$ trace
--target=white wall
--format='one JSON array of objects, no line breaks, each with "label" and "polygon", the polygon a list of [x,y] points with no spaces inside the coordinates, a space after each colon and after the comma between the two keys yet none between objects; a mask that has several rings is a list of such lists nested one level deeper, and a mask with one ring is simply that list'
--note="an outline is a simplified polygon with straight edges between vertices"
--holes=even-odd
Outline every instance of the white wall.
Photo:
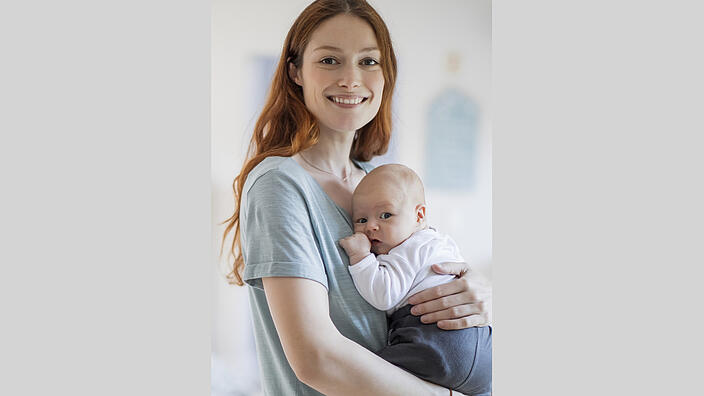
[{"label": "white wall", "polygon": [[[398,161],[412,167],[424,178],[425,151],[421,143],[425,140],[426,109],[431,99],[446,87],[454,86],[466,93],[477,103],[480,109],[476,188],[472,193],[442,193],[431,190],[427,192],[429,219],[439,230],[452,235],[471,264],[490,278],[491,243],[491,2],[486,0],[438,0],[431,2],[420,0],[378,0],[370,2],[384,18],[390,30],[399,64],[396,114],[394,118],[398,142]],[[233,207],[231,182],[241,165],[253,122],[248,96],[250,59],[255,55],[270,55],[278,57],[287,31],[298,14],[310,2],[298,0],[260,1],[233,1],[215,0],[213,4],[212,43],[212,175],[213,197],[213,246],[217,248],[223,228],[219,223],[231,215]],[[218,389],[231,388],[231,394],[252,394],[257,384],[251,380],[256,373],[245,288],[228,286],[222,278],[212,280],[215,291],[212,344],[214,360],[213,394],[219,394]],[[447,66],[449,52],[458,53],[461,59],[459,72],[449,73]]]}]

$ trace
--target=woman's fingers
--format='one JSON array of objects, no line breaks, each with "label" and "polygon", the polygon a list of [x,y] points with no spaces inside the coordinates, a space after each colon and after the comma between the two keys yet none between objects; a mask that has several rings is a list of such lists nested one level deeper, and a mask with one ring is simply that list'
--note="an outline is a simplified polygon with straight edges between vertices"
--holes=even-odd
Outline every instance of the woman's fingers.
[{"label": "woman's fingers", "polygon": [[472,327],[477,327],[489,325],[488,321],[483,316],[479,315],[471,315],[463,318],[452,320],[443,320],[438,322],[437,325],[440,328],[444,330],[454,330],[467,328]]},{"label": "woman's fingers", "polygon": [[449,263],[435,264],[431,267],[436,273],[443,274],[452,274],[458,276],[462,276],[466,272],[470,270],[470,266],[466,263],[462,262],[460,263]]},{"label": "woman's fingers", "polygon": [[439,328],[447,330],[489,325],[491,321],[491,284],[479,273],[471,270],[466,263],[444,263],[433,265],[433,270],[439,273],[460,275],[459,278],[444,284],[424,290],[410,297],[408,302],[413,305],[411,313],[417,316],[421,315],[422,323],[436,323]]},{"label": "woman's fingers", "polygon": [[[461,279],[457,279],[451,282],[427,289],[415,294],[409,298],[408,302],[413,305],[421,304],[443,297],[466,291],[468,290],[468,286],[466,280]],[[422,308],[422,313],[432,311],[425,311],[425,308]]]},{"label": "woman's fingers", "polygon": [[432,313],[440,311],[463,304],[471,303],[468,299],[467,293],[458,293],[447,296],[438,298],[416,305],[411,309],[411,313],[415,315],[420,315]]},{"label": "woman's fingers", "polygon": [[470,304],[458,305],[434,312],[422,315],[419,319],[424,323],[433,323],[444,320],[454,320],[463,318],[469,316],[483,313],[484,309],[482,301],[474,304]]}]

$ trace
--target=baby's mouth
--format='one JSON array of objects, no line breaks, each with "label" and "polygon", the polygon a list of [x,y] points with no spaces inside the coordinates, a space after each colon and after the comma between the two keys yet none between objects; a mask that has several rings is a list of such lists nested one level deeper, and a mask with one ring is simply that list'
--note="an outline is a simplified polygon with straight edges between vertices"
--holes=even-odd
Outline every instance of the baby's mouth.
[{"label": "baby's mouth", "polygon": [[381,253],[380,251],[382,247],[382,241],[381,241],[378,239],[370,239],[371,245],[370,251],[376,255],[377,255]]}]

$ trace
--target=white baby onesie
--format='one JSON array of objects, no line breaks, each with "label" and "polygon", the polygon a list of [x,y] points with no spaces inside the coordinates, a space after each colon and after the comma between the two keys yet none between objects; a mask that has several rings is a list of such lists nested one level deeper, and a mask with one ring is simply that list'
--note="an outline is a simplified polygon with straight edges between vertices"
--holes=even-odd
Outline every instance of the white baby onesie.
[{"label": "white baby onesie", "polygon": [[431,265],[447,262],[464,262],[455,243],[449,236],[440,233],[429,227],[414,233],[405,241],[385,254],[375,255],[371,253],[358,263],[348,267],[357,289],[365,300],[377,309],[386,311],[388,315],[408,304],[408,298],[418,292],[453,280],[456,276],[437,274],[432,270]]}]

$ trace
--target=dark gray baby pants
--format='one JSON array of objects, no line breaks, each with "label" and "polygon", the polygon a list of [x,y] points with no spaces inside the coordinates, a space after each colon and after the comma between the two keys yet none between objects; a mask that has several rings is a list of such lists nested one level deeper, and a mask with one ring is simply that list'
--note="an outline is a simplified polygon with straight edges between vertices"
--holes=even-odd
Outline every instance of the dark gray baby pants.
[{"label": "dark gray baby pants", "polygon": [[492,346],[491,327],[476,327],[459,330],[442,330],[435,324],[425,324],[420,321],[420,317],[410,314],[411,305],[406,305],[393,313],[389,319],[389,334],[386,347],[378,352],[379,356],[427,381],[458,391],[466,395],[490,395],[492,378]]}]

